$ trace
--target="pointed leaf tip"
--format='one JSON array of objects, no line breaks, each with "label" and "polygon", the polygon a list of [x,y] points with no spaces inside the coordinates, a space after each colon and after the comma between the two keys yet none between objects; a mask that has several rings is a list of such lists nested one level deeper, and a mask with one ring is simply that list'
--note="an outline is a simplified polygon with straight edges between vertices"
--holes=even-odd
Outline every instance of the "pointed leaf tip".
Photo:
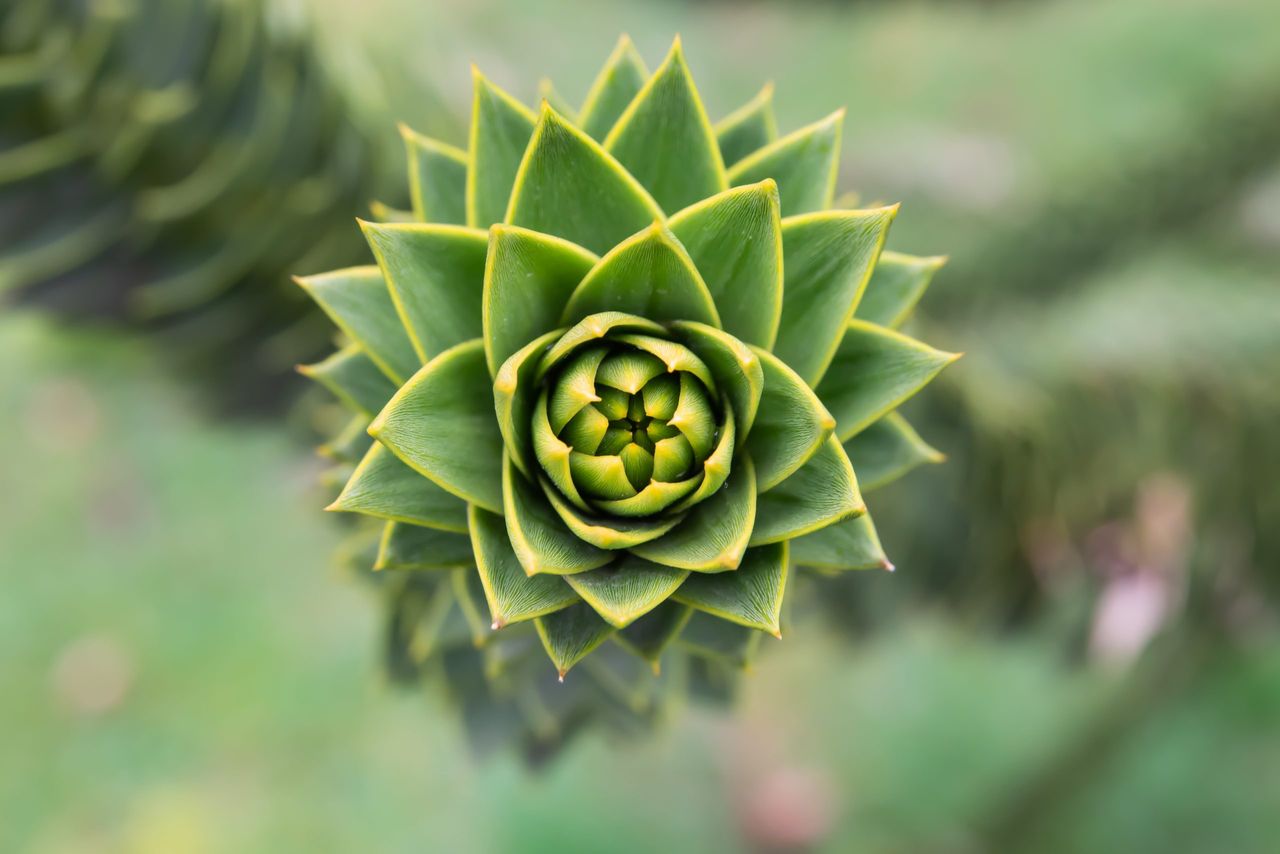
[{"label": "pointed leaf tip", "polygon": [[[596,253],[606,252],[663,216],[662,210],[636,179],[592,138],[547,105],[538,118],[536,128],[516,173],[505,218],[507,223],[563,238]],[[586,198],[593,200],[591,206],[581,203]]]},{"label": "pointed leaf tip", "polygon": [[665,211],[672,212],[728,188],[729,184],[716,137],[683,55],[678,37],[659,69],[648,79],[605,138],[604,146],[649,192]]}]

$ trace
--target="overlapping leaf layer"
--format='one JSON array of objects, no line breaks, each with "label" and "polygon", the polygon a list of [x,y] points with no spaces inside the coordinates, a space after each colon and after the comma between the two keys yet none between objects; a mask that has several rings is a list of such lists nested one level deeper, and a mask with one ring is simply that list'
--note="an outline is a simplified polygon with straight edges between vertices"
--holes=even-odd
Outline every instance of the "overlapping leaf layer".
[{"label": "overlapping leaf layer", "polygon": [[169,346],[166,355],[219,382],[216,389],[243,398],[241,387],[261,389],[265,372],[286,376],[298,354],[322,353],[329,336],[323,320],[288,282],[290,272],[322,270],[360,260],[365,253],[349,219],[401,170],[384,168],[382,134],[367,133],[339,80],[328,72],[306,28],[268,14],[264,0],[130,0],[126,3],[73,0],[8,0],[0,5],[0,252],[0,296],[47,306],[62,315],[123,323],[158,333]]},{"label": "overlapping leaf layer", "polygon": [[[780,636],[789,579],[799,569],[889,568],[862,494],[939,457],[894,410],[955,358],[898,332],[941,261],[881,251],[897,208],[833,209],[842,113],[779,138],[768,90],[716,126],[709,121],[678,42],[653,74],[623,38],[577,112],[543,103],[535,114],[477,72],[469,149],[457,149],[406,130],[414,210],[363,227],[377,264],[299,280],[342,331],[342,350],[306,371],[332,389],[355,413],[348,431],[328,451],[352,468],[333,507],[385,521],[376,565],[391,579],[393,659],[407,672],[438,662],[448,673],[472,724],[494,715],[515,715],[529,733],[550,738],[590,719],[643,723],[679,685],[723,695],[765,634]],[[559,686],[545,676],[580,665],[587,673]]]}]

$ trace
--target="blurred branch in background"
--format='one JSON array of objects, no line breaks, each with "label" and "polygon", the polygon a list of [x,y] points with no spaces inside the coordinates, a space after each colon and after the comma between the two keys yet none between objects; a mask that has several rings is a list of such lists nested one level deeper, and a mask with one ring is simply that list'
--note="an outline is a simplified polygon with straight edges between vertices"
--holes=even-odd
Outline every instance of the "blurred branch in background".
[{"label": "blurred branch in background", "polygon": [[[352,220],[375,194],[400,185],[398,143],[385,116],[372,121],[352,107],[352,96],[326,68],[303,17],[282,15],[278,4],[248,0],[14,0],[0,16],[0,294],[71,317],[157,331],[167,359],[212,379],[237,402],[268,401],[294,363],[324,347],[328,333],[288,276],[363,261],[364,247]],[[263,386],[247,379],[263,373],[273,379]]]}]

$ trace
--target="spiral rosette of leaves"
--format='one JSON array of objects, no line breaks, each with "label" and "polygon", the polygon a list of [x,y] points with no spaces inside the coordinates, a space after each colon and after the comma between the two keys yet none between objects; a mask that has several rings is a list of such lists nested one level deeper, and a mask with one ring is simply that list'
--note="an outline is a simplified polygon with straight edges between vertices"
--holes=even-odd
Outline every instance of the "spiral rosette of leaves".
[{"label": "spiral rosette of leaves", "polygon": [[328,73],[303,24],[270,14],[265,0],[11,0],[0,8],[0,247],[0,296],[40,305],[66,315],[170,332],[171,355],[203,371],[229,373],[228,381],[258,382],[269,368],[284,377],[297,359],[323,352],[329,336],[324,320],[288,282],[289,274],[360,261],[363,252],[349,220],[389,183],[377,152],[383,145],[357,122],[345,92]]},{"label": "spiral rosette of leaves", "polygon": [[[836,570],[888,567],[854,470],[873,487],[937,456],[894,410],[955,358],[897,332],[940,261],[880,252],[897,207],[833,210],[842,112],[779,139],[768,90],[718,125],[710,124],[678,42],[654,74],[623,38],[579,110],[553,106],[551,89],[536,115],[477,73],[469,149],[463,151],[406,130],[414,208],[402,221],[362,224],[377,264],[299,280],[342,330],[344,346],[326,361],[303,369],[358,412],[347,431],[326,450],[351,465],[333,508],[386,520],[376,565],[391,579],[393,662],[405,673],[443,661],[447,690],[456,691],[460,666],[494,698],[508,698],[530,726],[555,732],[567,720],[646,721],[683,688],[724,696],[764,635],[781,636],[786,591],[796,567]],[[547,680],[547,657],[561,678],[581,662],[587,679]]]}]

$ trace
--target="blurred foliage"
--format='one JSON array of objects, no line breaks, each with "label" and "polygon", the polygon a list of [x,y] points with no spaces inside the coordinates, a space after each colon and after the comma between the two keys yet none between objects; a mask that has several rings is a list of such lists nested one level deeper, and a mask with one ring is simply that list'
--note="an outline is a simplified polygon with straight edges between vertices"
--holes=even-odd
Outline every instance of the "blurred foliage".
[{"label": "blurred foliage", "polygon": [[[811,632],[771,641],[733,719],[690,715],[657,739],[620,745],[590,732],[557,763],[531,775],[509,753],[477,765],[440,697],[415,692],[397,700],[373,675],[375,628],[361,588],[324,574],[339,534],[303,495],[315,478],[311,461],[289,452],[292,440],[262,426],[209,424],[144,348],[102,335],[58,335],[29,317],[0,319],[0,433],[24,449],[0,466],[0,681],[0,850],[51,852],[387,850],[497,851],[810,850],[838,852],[987,851],[1268,852],[1280,829],[1280,748],[1273,726],[1280,709],[1280,644],[1264,634],[1238,650],[1210,649],[1189,677],[1166,675],[1138,687],[1155,697],[1106,757],[1092,763],[1084,783],[1035,804],[1034,822],[1012,820],[1020,791],[1097,726],[1091,721],[1130,694],[1122,671],[1062,672],[1058,637],[1041,631],[997,639],[962,631],[938,615],[900,607],[882,635],[852,647]],[[1026,828],[1001,848],[981,842],[996,824]]]},{"label": "blurred foliage", "polygon": [[[179,361],[240,401],[268,396],[299,357],[324,348],[328,332],[287,277],[362,260],[362,242],[350,223],[374,192],[398,185],[394,133],[370,131],[321,57],[303,18],[257,0],[14,0],[0,14],[0,247],[0,293],[71,316],[157,331],[168,361]],[[270,377],[266,389],[253,386],[259,372]]]}]

